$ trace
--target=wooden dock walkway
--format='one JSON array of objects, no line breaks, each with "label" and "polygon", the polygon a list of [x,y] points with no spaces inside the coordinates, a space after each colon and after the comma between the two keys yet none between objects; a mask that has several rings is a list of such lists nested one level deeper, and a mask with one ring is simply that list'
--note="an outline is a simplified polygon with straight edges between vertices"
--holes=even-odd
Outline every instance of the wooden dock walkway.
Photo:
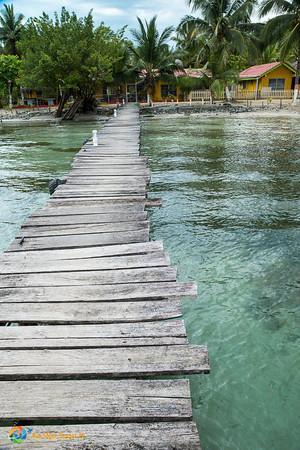
[{"label": "wooden dock walkway", "polygon": [[[189,345],[181,313],[180,299],[185,296],[196,297],[195,283],[177,283],[176,268],[172,267],[161,242],[149,241],[149,224],[145,208],[158,202],[147,199],[147,187],[150,177],[146,156],[140,156],[140,125],[138,108],[128,106],[121,109],[117,118],[111,118],[100,132],[98,147],[88,141],[75,157],[66,185],[60,185],[43,208],[36,212],[27,220],[6,252],[0,256],[0,401],[1,408],[0,429],[0,449],[16,448],[7,433],[23,434],[18,448],[44,450],[142,450],[200,450],[199,436],[192,417],[189,382],[185,375],[210,372],[206,346]],[[11,430],[15,424],[24,428]]]}]

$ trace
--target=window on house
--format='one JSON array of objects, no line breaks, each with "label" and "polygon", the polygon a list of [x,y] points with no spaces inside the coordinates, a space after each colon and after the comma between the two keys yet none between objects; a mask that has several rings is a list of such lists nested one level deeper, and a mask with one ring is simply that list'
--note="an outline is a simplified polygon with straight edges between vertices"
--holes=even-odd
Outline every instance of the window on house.
[{"label": "window on house", "polygon": [[245,89],[247,88],[247,81],[243,81],[242,84],[242,88]]},{"label": "window on house", "polygon": [[167,97],[172,95],[172,96],[176,97],[177,93],[176,85],[170,84],[162,84],[161,87],[161,96],[162,98]]},{"label": "window on house", "polygon": [[269,86],[271,89],[272,90],[284,90],[285,82],[285,80],[283,79],[277,78],[279,79],[270,79],[269,82]]}]

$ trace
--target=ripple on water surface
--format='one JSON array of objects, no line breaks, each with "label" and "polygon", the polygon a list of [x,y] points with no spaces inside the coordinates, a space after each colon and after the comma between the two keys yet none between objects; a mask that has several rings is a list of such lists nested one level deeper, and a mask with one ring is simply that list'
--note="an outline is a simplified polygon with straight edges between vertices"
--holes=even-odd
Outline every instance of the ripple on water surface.
[{"label": "ripple on water surface", "polygon": [[300,369],[299,240],[299,192],[300,124],[297,118],[283,118],[209,117],[175,117],[144,120],[143,126],[143,152],[149,156],[152,173],[152,193],[163,198],[165,208],[151,211],[152,239],[163,239],[174,264],[178,264],[180,280],[196,280],[199,287],[199,298],[184,302],[185,317],[190,341],[197,344],[208,343],[212,369],[210,376],[191,376],[194,411],[201,433],[204,450],[300,450]]},{"label": "ripple on water surface", "polygon": [[[153,173],[151,188],[154,194],[163,197],[165,208],[151,210],[152,239],[163,239],[174,264],[178,264],[180,280],[196,280],[199,286],[199,298],[183,303],[190,342],[209,345],[212,370],[210,376],[191,376],[194,413],[200,429],[204,450],[300,450],[300,407],[299,384],[300,365],[299,346],[300,342],[299,269],[299,204],[300,122],[293,118],[201,118],[192,116],[179,118],[173,117],[145,121],[143,125],[143,152],[150,156],[150,162]],[[95,127],[95,123],[54,126],[0,128],[0,246],[3,250],[15,235],[16,230],[29,214],[43,204],[48,197],[48,181],[54,177],[63,177],[69,170],[73,154]]]},{"label": "ripple on water surface", "polygon": [[74,155],[82,145],[83,140],[90,136],[93,129],[101,126],[98,122],[73,123],[60,126],[55,125],[19,126],[0,126],[0,250],[4,250],[15,235],[17,230],[27,217],[36,209],[44,204],[48,197],[48,184],[51,179],[64,176],[69,170]]}]

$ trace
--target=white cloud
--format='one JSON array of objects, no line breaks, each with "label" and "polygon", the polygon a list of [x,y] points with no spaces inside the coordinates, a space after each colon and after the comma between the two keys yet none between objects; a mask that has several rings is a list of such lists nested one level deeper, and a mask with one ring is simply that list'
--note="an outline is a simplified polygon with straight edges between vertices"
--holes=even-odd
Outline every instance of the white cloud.
[{"label": "white cloud", "polygon": [[153,15],[157,15],[159,28],[171,25],[177,26],[181,18],[190,11],[185,0],[152,0],[150,3],[149,0],[90,0],[86,2],[82,0],[14,0],[15,11],[21,12],[27,17],[38,16],[44,11],[50,14],[61,9],[62,5],[70,10],[74,11],[80,15],[86,15],[92,8],[96,23],[103,21],[115,29],[127,25],[131,28],[136,26],[136,16],[149,20]]},{"label": "white cloud", "polygon": [[122,17],[127,15],[127,11],[123,9],[118,7],[111,6],[107,6],[103,3],[102,7],[100,2],[78,2],[78,5],[76,6],[76,10],[84,15],[85,14],[90,10],[93,10],[93,14],[99,16],[104,15],[102,16],[115,17]]}]

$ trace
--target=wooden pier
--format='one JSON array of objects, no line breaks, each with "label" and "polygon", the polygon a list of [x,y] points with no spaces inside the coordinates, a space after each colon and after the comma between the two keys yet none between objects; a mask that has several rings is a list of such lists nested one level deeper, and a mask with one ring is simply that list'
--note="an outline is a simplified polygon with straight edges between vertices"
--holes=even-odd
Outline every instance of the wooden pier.
[{"label": "wooden pier", "polygon": [[6,252],[0,256],[0,405],[0,449],[15,448],[13,432],[22,434],[18,448],[44,450],[108,450],[191,450],[200,449],[198,432],[192,418],[191,396],[187,374],[209,373],[207,349],[203,346],[189,345],[181,314],[180,298],[197,296],[195,283],[177,283],[176,268],[172,267],[161,242],[149,241],[149,224],[145,208],[160,203],[147,199],[147,184],[151,178],[146,157],[140,155],[140,125],[138,108],[129,106],[121,109],[118,116],[109,120],[98,134],[98,146],[88,141],[76,156],[65,184],[58,187],[45,206],[27,220]]}]

